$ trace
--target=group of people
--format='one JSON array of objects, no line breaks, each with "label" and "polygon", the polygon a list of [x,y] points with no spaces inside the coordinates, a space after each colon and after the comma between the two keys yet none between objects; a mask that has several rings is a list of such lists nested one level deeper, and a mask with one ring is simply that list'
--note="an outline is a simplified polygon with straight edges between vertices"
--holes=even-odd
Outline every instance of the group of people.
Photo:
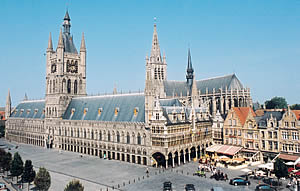
[{"label": "group of people", "polygon": [[209,178],[213,178],[217,180],[217,181],[222,180],[227,181],[228,179],[228,175],[224,173],[219,170],[214,169],[212,172],[212,176]]}]

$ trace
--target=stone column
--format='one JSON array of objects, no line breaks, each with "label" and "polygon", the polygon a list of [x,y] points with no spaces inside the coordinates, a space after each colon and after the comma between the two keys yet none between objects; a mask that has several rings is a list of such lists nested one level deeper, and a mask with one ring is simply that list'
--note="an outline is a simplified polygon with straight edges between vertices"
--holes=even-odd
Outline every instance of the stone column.
[{"label": "stone column", "polygon": [[174,169],[175,165],[175,159],[174,161],[175,157],[176,156],[172,157],[172,166]]},{"label": "stone column", "polygon": [[190,154],[192,153],[188,152],[188,162],[192,161],[191,160]]},{"label": "stone column", "polygon": [[185,165],[186,161],[186,154],[187,153],[183,152],[184,158],[183,156],[184,160],[183,162]]},{"label": "stone column", "polygon": [[180,164],[180,153],[178,153],[178,167]]},{"label": "stone column", "polygon": [[166,157],[166,170],[168,167],[168,157]]},{"label": "stone column", "polygon": [[216,114],[216,100],[214,95],[212,98],[212,115],[215,116]]},{"label": "stone column", "polygon": [[222,95],[221,94],[220,101],[220,113],[223,114],[224,114],[224,100]]},{"label": "stone column", "polygon": [[196,158],[197,159],[198,159],[198,155],[197,148],[195,148]]}]

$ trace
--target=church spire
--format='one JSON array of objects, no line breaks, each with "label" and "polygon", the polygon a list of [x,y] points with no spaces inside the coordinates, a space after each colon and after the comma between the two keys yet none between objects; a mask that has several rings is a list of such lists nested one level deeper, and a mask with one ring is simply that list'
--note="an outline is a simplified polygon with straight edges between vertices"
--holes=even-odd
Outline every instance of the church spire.
[{"label": "church spire", "polygon": [[22,100],[27,101],[28,99],[28,97],[26,93],[25,92],[24,99]]},{"label": "church spire", "polygon": [[82,33],[82,37],[80,51],[83,52],[81,51],[86,51],[85,41],[84,37],[84,33]]},{"label": "church spire", "polygon": [[51,32],[50,31],[49,38],[47,51],[53,51],[53,47],[52,42]]},{"label": "church spire", "polygon": [[192,85],[194,76],[194,70],[192,66],[191,56],[190,51],[190,49],[188,49],[188,61],[187,72],[186,77],[188,85]]},{"label": "church spire", "polygon": [[69,34],[70,34],[70,29],[71,25],[70,20],[71,20],[69,14],[67,10],[65,15],[63,24],[64,30],[63,32]]},{"label": "church spire", "polygon": [[5,113],[5,117],[6,121],[10,116],[11,112],[11,100],[10,91],[8,88],[8,93],[6,101]]},{"label": "church spire", "polygon": [[62,31],[60,28],[59,41],[58,39],[58,44],[57,48],[64,48],[63,40]]},{"label": "church spire", "polygon": [[151,53],[150,57],[151,61],[156,61],[161,62],[161,56],[159,44],[157,32],[156,25],[156,23],[154,23],[154,30],[153,35],[152,46]]}]

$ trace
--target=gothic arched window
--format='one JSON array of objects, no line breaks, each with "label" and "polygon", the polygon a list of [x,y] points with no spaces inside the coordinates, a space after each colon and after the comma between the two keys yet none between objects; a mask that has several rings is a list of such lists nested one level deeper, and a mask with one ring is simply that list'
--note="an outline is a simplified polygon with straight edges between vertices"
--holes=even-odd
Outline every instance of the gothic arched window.
[{"label": "gothic arched window", "polygon": [[130,144],[130,135],[131,134],[127,133],[127,144]]},{"label": "gothic arched window", "polygon": [[117,134],[117,142],[120,142],[120,135],[118,131]]},{"label": "gothic arched window", "polygon": [[102,132],[100,130],[99,135],[99,140],[102,140]]},{"label": "gothic arched window", "polygon": [[79,138],[80,133],[78,128],[77,130],[77,137]]},{"label": "gothic arched window", "polygon": [[71,81],[72,80],[68,79],[67,86],[67,93],[71,93]]},{"label": "gothic arched window", "polygon": [[94,139],[94,131],[92,129],[91,134],[91,139]]},{"label": "gothic arched window", "polygon": [[74,94],[77,94],[77,80],[75,80],[74,83]]},{"label": "gothic arched window", "polygon": [[141,145],[141,137],[139,133],[138,132],[137,140],[137,144]]},{"label": "gothic arched window", "polygon": [[109,141],[111,141],[111,138],[110,131],[108,131],[108,136],[107,134],[108,140]]},{"label": "gothic arched window", "polygon": [[63,78],[62,84],[62,88],[61,92],[64,93],[65,91],[66,84],[66,80],[64,79]]},{"label": "gothic arched window", "polygon": [[84,130],[84,138],[86,138],[86,134],[87,136],[86,131],[86,130]]}]

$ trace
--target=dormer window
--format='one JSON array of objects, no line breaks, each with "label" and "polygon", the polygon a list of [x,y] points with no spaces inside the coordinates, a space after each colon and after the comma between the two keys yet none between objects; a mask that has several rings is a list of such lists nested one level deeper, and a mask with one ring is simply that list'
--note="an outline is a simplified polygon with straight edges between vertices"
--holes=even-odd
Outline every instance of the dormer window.
[{"label": "dormer window", "polygon": [[117,117],[119,110],[118,106],[116,109],[115,107],[114,115],[115,113],[115,117],[116,115]]},{"label": "dormer window", "polygon": [[24,111],[24,109],[21,109],[20,112],[21,115]]},{"label": "dormer window", "polygon": [[84,108],[84,111],[83,113],[85,116],[88,110],[88,108]]},{"label": "dormer window", "polygon": [[104,109],[100,108],[98,110],[98,116],[100,116],[103,110]]},{"label": "dormer window", "polygon": [[182,120],[185,120],[185,113],[182,113]]},{"label": "dormer window", "polygon": [[71,113],[71,115],[73,115],[75,111],[75,108],[72,108]]},{"label": "dormer window", "polygon": [[176,121],[177,119],[177,114],[175,113],[173,113],[173,120]]},{"label": "dormer window", "polygon": [[139,109],[140,108],[135,107],[134,110],[134,116],[137,116]]},{"label": "dormer window", "polygon": [[34,113],[35,115],[38,111],[38,109],[35,109]]}]

